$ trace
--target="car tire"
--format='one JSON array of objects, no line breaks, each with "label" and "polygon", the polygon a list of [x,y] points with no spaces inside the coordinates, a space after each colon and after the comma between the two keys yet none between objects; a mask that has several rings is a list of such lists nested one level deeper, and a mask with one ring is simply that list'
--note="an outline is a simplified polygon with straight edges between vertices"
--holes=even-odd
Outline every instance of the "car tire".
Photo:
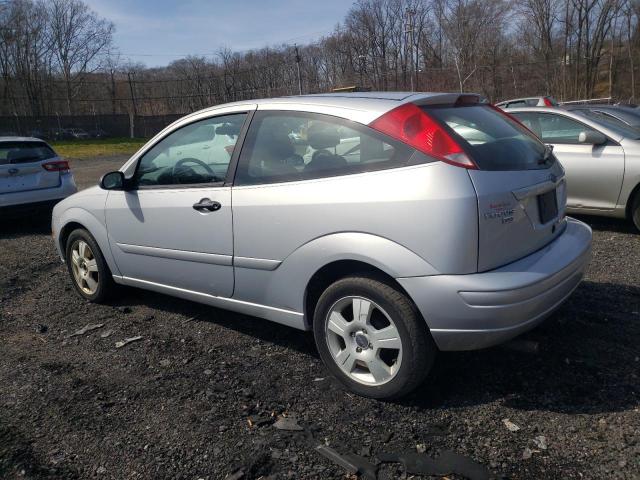
[{"label": "car tire", "polygon": [[313,326],[316,345],[321,358],[331,373],[353,392],[361,396],[380,399],[390,399],[404,396],[422,383],[433,365],[437,349],[425,323],[411,300],[398,289],[383,280],[367,276],[355,276],[341,279],[332,284],[322,293],[315,308]]},{"label": "car tire", "polygon": [[84,229],[77,229],[72,231],[67,240],[65,252],[65,258],[68,270],[75,290],[81,297],[93,303],[102,303],[109,299],[114,293],[116,286],[109,268],[97,243],[90,233]]},{"label": "car tire", "polygon": [[640,189],[634,196],[631,206],[630,213],[630,217],[633,224],[638,231],[640,231]]}]

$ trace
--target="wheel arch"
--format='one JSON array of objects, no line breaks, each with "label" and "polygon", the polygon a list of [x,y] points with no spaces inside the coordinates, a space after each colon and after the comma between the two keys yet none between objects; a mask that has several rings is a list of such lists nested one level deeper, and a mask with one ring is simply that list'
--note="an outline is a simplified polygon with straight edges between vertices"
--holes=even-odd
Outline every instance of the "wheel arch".
[{"label": "wheel arch", "polygon": [[81,208],[70,208],[64,212],[57,222],[59,232],[57,235],[57,244],[64,261],[66,253],[66,243],[70,234],[77,228],[81,228],[87,231],[95,240],[110,270],[113,275],[120,275],[120,271],[117,267],[110,248],[106,228],[96,217],[89,212]]},{"label": "wheel arch", "polygon": [[336,232],[310,241],[302,245],[289,255],[274,270],[261,270],[248,267],[236,267],[235,272],[235,285],[234,298],[241,300],[296,312],[299,319],[293,327],[307,330],[311,328],[312,306],[319,285],[325,285],[320,279],[328,277],[333,278],[361,272],[373,273],[398,287],[396,278],[434,275],[439,273],[431,264],[411,250],[389,239],[375,235],[361,232]]},{"label": "wheel arch", "polygon": [[76,221],[70,221],[61,227],[60,233],[58,239],[60,250],[64,255],[66,251],[67,240],[72,232],[77,229],[83,229],[89,231],[84,225]]},{"label": "wheel arch", "polygon": [[393,287],[405,295],[414,306],[417,314],[422,317],[417,307],[408,293],[397,281],[394,277],[380,268],[364,261],[358,260],[344,259],[331,262],[318,269],[311,277],[307,283],[304,295],[304,317],[308,327],[312,327],[315,308],[320,297],[325,290],[333,283],[343,278],[351,276],[364,276],[377,279]]},{"label": "wheel arch", "polygon": [[638,183],[632,190],[628,196],[627,201],[625,207],[625,216],[627,219],[632,221],[632,213],[631,209],[636,199],[640,194],[640,183]]}]

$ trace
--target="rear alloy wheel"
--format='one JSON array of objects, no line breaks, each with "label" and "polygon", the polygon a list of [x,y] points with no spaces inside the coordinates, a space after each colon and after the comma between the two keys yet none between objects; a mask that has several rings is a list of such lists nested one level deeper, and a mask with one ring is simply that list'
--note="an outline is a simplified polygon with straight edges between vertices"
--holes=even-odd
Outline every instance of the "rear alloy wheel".
[{"label": "rear alloy wheel", "polygon": [[348,296],[341,299],[333,305],[329,311],[325,334],[329,349],[334,361],[347,376],[360,383],[373,386],[382,385],[388,382],[397,374],[402,362],[402,345],[399,332],[390,316],[377,304],[368,298]]},{"label": "rear alloy wheel", "polygon": [[76,290],[82,297],[92,302],[102,302],[109,297],[115,287],[111,273],[97,244],[91,235],[85,229],[77,229],[70,234],[67,241],[66,254],[66,262]]},{"label": "rear alloy wheel", "polygon": [[402,396],[415,388],[423,381],[431,367],[437,349],[424,323],[411,302],[405,295],[383,281],[366,277],[348,277],[334,283],[323,293],[318,302],[314,318],[314,334],[321,357],[331,372],[351,390],[361,395],[374,398],[390,398]]}]

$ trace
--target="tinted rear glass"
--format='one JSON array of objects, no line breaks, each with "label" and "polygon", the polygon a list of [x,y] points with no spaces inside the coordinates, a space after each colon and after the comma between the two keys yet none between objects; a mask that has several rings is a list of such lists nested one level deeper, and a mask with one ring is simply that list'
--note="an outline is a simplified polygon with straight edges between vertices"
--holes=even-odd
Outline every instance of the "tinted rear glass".
[{"label": "tinted rear glass", "polygon": [[528,130],[520,124],[488,106],[476,105],[475,106],[443,107],[423,107],[428,114],[450,128],[455,138],[471,156],[481,170],[527,170],[548,168],[553,159],[553,155],[549,155],[543,143]]},{"label": "tinted rear glass", "polygon": [[55,152],[46,144],[42,142],[0,142],[0,164],[8,164],[27,163],[40,161],[52,158],[56,156]]}]

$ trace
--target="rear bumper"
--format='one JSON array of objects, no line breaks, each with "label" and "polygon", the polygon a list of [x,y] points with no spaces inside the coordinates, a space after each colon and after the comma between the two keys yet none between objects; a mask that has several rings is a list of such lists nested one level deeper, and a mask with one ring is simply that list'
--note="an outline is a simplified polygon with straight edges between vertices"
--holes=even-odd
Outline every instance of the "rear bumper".
[{"label": "rear bumper", "polygon": [[0,208],[6,207],[25,206],[32,204],[44,204],[53,203],[65,198],[77,192],[77,189],[73,175],[69,173],[61,175],[60,183],[57,187],[0,194]]},{"label": "rear bumper", "polygon": [[560,306],[579,284],[590,259],[592,233],[588,225],[568,217],[565,231],[551,243],[540,250],[515,262],[488,272],[465,275],[441,275],[425,277],[397,278],[399,282],[412,298],[428,324],[434,340],[441,350],[470,350],[488,347],[504,342],[534,327]]}]

